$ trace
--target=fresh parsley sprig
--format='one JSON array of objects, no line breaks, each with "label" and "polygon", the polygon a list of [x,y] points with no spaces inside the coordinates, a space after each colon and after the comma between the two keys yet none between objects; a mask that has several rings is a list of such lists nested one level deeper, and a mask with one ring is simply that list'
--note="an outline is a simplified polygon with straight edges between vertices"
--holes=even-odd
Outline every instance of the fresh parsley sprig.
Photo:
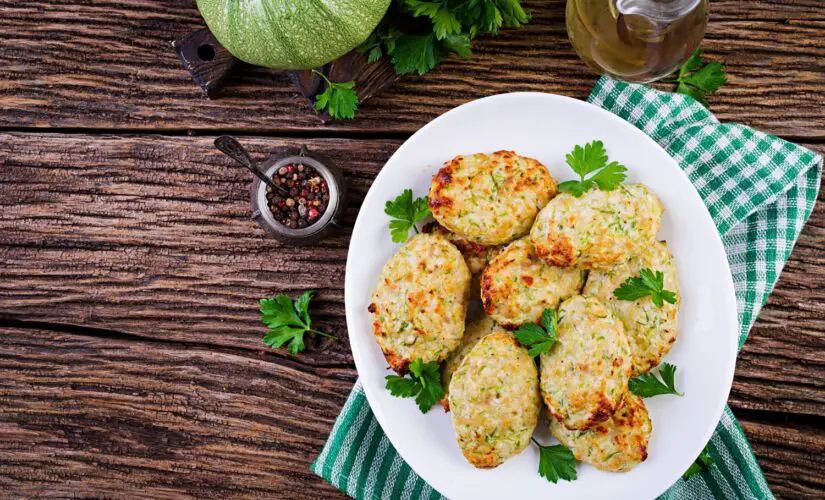
[{"label": "fresh parsley sprig", "polygon": [[580,197],[584,192],[591,188],[594,184],[600,189],[608,191],[615,189],[626,179],[626,167],[615,161],[608,163],[608,157],[601,140],[595,140],[583,146],[577,145],[572,152],[566,155],[566,162],[580,177],[579,181],[574,180],[563,182],[558,186],[559,191],[569,193],[576,197]]},{"label": "fresh parsley sprig", "polygon": [[724,66],[718,62],[712,62],[705,64],[702,58],[702,49],[696,49],[689,59],[682,66],[675,80],[669,80],[669,82],[677,84],[676,92],[684,94],[692,97],[706,107],[709,105],[705,96],[715,93],[721,86],[727,82],[727,78]]},{"label": "fresh parsley sprig", "polygon": [[710,454],[710,444],[709,442],[697,458],[685,472],[682,476],[682,479],[686,480],[702,471],[707,469],[715,463],[714,459]]},{"label": "fresh parsley sprig", "polygon": [[614,290],[614,296],[620,300],[631,301],[637,300],[646,296],[650,296],[654,304],[660,307],[666,302],[674,305],[676,301],[676,294],[675,292],[664,289],[664,274],[660,271],[655,272],[648,268],[642,268],[638,277],[631,277],[625,280],[621,286]]},{"label": "fresh parsley sprig", "polygon": [[320,111],[327,110],[333,119],[350,119],[354,118],[360,101],[356,91],[354,81],[344,82],[332,82],[327,76],[313,68],[312,72],[326,81],[327,87],[324,92],[316,96],[315,105],[315,110]]},{"label": "fresh parsley sprig", "polygon": [[419,358],[410,363],[409,368],[410,372],[408,376],[386,375],[386,388],[393,396],[406,398],[413,397],[421,412],[425,413],[443,398],[445,394],[441,383],[440,368],[438,363],[434,361],[425,363]]},{"label": "fresh parsley sprig", "polygon": [[261,322],[269,327],[269,330],[263,339],[264,343],[274,348],[279,348],[288,342],[288,349],[291,354],[297,354],[305,349],[304,336],[307,332],[336,339],[331,335],[311,328],[312,324],[308,309],[311,299],[316,292],[311,290],[305,292],[295,301],[287,295],[282,294],[270,299],[260,299]]},{"label": "fresh parsley sprig", "polygon": [[532,358],[548,352],[553,345],[558,341],[557,334],[558,322],[556,314],[553,309],[544,309],[541,319],[541,324],[531,323],[525,324],[518,328],[514,333],[516,340],[528,349],[528,353]]},{"label": "fresh parsley sprig", "polygon": [[540,455],[539,467],[538,471],[541,476],[546,478],[550,482],[557,483],[559,479],[570,481],[577,480],[576,462],[573,453],[561,444],[557,445],[545,446],[540,445],[535,438],[531,438],[539,449]]},{"label": "fresh parsley sprig", "polygon": [[634,378],[629,381],[629,390],[636,395],[645,398],[666,394],[671,394],[679,396],[684,396],[675,389],[675,376],[676,366],[668,363],[662,363],[659,368],[660,380],[652,372],[640,375]]},{"label": "fresh parsley sprig", "polygon": [[424,219],[431,213],[428,206],[427,197],[422,197],[413,199],[413,193],[411,189],[405,189],[400,195],[393,200],[386,203],[384,212],[388,215],[393,218],[389,224],[392,240],[394,243],[402,243],[408,239],[410,228],[414,230],[417,235],[419,232],[416,223]]}]

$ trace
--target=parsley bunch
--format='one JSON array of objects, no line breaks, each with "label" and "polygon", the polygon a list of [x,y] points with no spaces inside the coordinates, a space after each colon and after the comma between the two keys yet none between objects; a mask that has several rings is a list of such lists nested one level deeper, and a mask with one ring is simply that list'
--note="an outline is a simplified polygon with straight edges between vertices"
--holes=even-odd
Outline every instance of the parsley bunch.
[{"label": "parsley bunch", "polygon": [[408,377],[393,375],[386,376],[386,388],[393,396],[406,398],[415,396],[415,401],[422,413],[426,413],[444,397],[445,393],[441,383],[440,368],[438,363],[434,361],[425,363],[419,358],[409,364],[410,373]]},{"label": "parsley bunch", "polygon": [[295,301],[287,295],[279,295],[273,298],[260,300],[261,322],[270,328],[263,340],[266,344],[274,348],[278,348],[288,343],[288,349],[291,354],[297,354],[305,349],[304,336],[307,332],[335,339],[332,335],[312,329],[312,323],[308,310],[310,302],[315,293],[311,290],[305,292]]},{"label": "parsley bunch", "polygon": [[583,146],[577,145],[572,152],[566,155],[566,161],[573,171],[579,175],[580,179],[563,182],[558,186],[559,191],[569,193],[576,197],[580,196],[595,184],[598,188],[607,191],[615,189],[626,179],[626,167],[615,161],[608,163],[608,157],[601,140],[595,140]]},{"label": "parsley bunch", "polygon": [[391,25],[385,20],[357,50],[362,53],[367,53],[369,61],[376,61],[385,54],[391,57],[397,74],[425,74],[453,52],[467,59],[472,56],[471,41],[479,34],[498,34],[501,28],[518,28],[527,23],[530,17],[517,0],[395,0],[399,18],[412,18],[412,23],[398,23],[425,25],[422,31],[403,31]]},{"label": "parsley bunch", "polygon": [[557,336],[558,321],[554,309],[544,309],[541,319],[541,324],[531,323],[525,324],[520,327],[514,332],[514,336],[518,342],[528,349],[528,352],[531,357],[535,357],[541,354],[549,352],[550,348],[558,341]]}]

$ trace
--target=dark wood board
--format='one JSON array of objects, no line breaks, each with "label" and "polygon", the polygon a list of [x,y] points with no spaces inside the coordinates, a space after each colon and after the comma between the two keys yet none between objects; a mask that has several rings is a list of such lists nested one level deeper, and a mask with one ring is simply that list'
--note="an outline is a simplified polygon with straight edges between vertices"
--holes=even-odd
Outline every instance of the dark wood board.
[{"label": "dark wood board", "polygon": [[[267,238],[247,214],[249,173],[234,167],[211,147],[213,137],[184,137],[9,133],[0,135],[0,241],[0,322],[18,336],[68,339],[79,342],[117,343],[151,360],[154,356],[181,359],[181,352],[198,352],[195,365],[217,363],[215,371],[237,372],[220,364],[246,359],[309,386],[325,376],[335,389],[318,415],[329,429],[355,376],[347,341],[343,305],[343,278],[349,230],[372,178],[400,143],[396,140],[240,138],[258,158],[300,142],[325,151],[344,171],[353,192],[343,232],[316,248],[286,248]],[[740,356],[730,403],[741,417],[773,487],[791,496],[825,490],[825,465],[820,458],[805,462],[808,472],[790,472],[825,440],[825,270],[825,256],[819,246],[825,237],[825,205],[819,203],[778,285]],[[322,342],[298,358],[262,347],[256,299],[281,292],[296,294],[307,287],[321,290],[313,312],[322,328],[341,336],[342,342]],[[197,481],[169,491],[208,495],[216,477],[235,472],[216,467]],[[324,432],[316,433],[312,446],[284,445],[289,454],[307,466],[320,449]],[[293,472],[266,470],[295,489],[320,484]],[[16,486],[54,492],[40,475],[31,475]],[[105,466],[88,486],[118,488]],[[38,451],[25,455],[15,450],[6,460],[12,462],[54,452],[45,444],[38,444]],[[113,355],[100,371],[134,370],[130,364]],[[24,407],[9,418],[19,426],[39,417]],[[105,401],[90,400],[84,403],[87,412],[111,415]],[[134,461],[122,469],[140,468],[142,481],[155,475]],[[163,495],[164,476],[147,491],[147,495]],[[314,406],[315,394],[293,394],[293,398]],[[265,382],[236,380],[233,391]],[[0,467],[0,478],[24,474],[22,465],[7,473]],[[134,425],[154,425],[148,417],[132,416]],[[239,489],[238,494],[258,495],[258,489]],[[103,463],[96,450],[84,458]],[[64,369],[74,370],[70,354]],[[17,362],[15,353],[0,358]],[[125,449],[142,446],[130,441]],[[79,470],[90,474],[88,463]],[[136,384],[155,383],[141,378]]]},{"label": "dark wood board", "polygon": [[[306,100],[297,92],[285,73],[246,66],[238,67],[218,100],[207,100],[184,70],[169,41],[204,25],[192,0],[131,0],[117,3],[103,0],[70,0],[59,2],[28,0],[0,0],[3,18],[0,28],[0,110],[0,126],[9,129],[51,128],[109,130],[182,131],[230,130],[272,134],[285,131],[323,133],[334,131],[356,134],[407,134],[456,105],[490,94],[523,90],[552,92],[584,99],[596,79],[576,57],[566,37],[563,0],[532,0],[524,3],[534,12],[533,22],[524,29],[478,40],[472,61],[451,59],[427,76],[408,76],[367,102],[357,121],[323,124],[306,106]],[[704,47],[711,58],[725,60],[730,70],[730,81],[713,100],[713,109],[723,119],[734,119],[778,135],[825,139],[825,98],[821,88],[825,67],[825,15],[818,0],[743,2],[739,0],[719,0],[711,3],[711,19]]]},{"label": "dark wood board", "polygon": [[203,347],[185,347],[168,344],[63,334],[45,330],[2,328],[0,348],[0,482],[5,496],[18,497],[227,498],[231,497],[322,498],[342,496],[331,486],[319,480],[309,469],[310,461],[321,447],[356,377],[351,369],[333,368],[311,369],[299,364],[273,363],[265,356],[241,350],[222,352]]},{"label": "dark wood board", "polygon": [[[4,406],[0,416],[0,485],[8,495],[15,496],[169,498],[267,497],[272,498],[346,498],[308,471],[355,379],[354,369],[309,369],[300,365],[270,362],[267,358],[248,351],[217,352],[209,347],[183,347],[165,342],[139,341],[71,334],[35,329],[0,328],[0,402]],[[752,420],[749,413],[739,418],[777,496],[814,498],[825,489],[823,457],[810,451],[825,449],[825,430],[816,426]]]},{"label": "dark wood board", "polygon": [[[535,22],[523,30],[480,40],[473,61],[449,60],[428,76],[407,76],[366,102],[356,121],[321,123],[285,73],[240,64],[218,99],[206,99],[181,64],[169,42],[203,25],[192,0],[68,0],[60,2],[0,0],[0,313],[0,497],[195,498],[343,498],[341,494],[308,471],[356,377],[347,339],[343,302],[344,269],[350,229],[375,174],[406,137],[438,114],[477,97],[515,90],[538,90],[585,98],[595,80],[571,50],[564,29],[564,0],[530,0]],[[825,211],[824,194],[739,358],[730,400],[773,489],[779,498],[823,498],[825,492]],[[721,119],[742,122],[825,151],[825,13],[821,0],[719,1],[711,2],[711,23],[704,46],[710,58],[727,62],[731,80],[710,103]],[[237,132],[258,158],[303,144],[326,152],[345,172],[352,194],[342,232],[313,248],[289,249],[267,238],[248,214],[249,173],[234,167],[211,147],[215,135]],[[313,342],[299,358],[264,347],[256,300],[277,293],[297,294],[307,288],[320,290],[312,309],[319,326],[342,340]]]},{"label": "dark wood board", "polygon": [[[349,231],[372,179],[400,142],[391,140],[314,139],[303,141],[253,138],[241,139],[259,159],[287,146],[305,144],[312,150],[322,150],[334,165],[342,167],[348,184],[350,200],[342,231],[314,247],[285,247],[267,236],[249,214],[249,187],[253,176],[213,148],[213,138],[6,134],[0,138],[0,181],[5,187],[0,194],[0,261],[0,311],[21,319],[63,322],[114,330],[190,342],[261,349],[260,334],[263,327],[256,318],[257,299],[282,291],[297,295],[307,288],[318,290],[316,318],[343,341],[324,342],[304,359],[327,363],[350,363],[343,309],[344,270]],[[31,273],[32,258],[50,267],[45,273]],[[40,313],[59,310],[67,313],[48,319]],[[42,224],[38,230],[31,230],[38,219]]]}]

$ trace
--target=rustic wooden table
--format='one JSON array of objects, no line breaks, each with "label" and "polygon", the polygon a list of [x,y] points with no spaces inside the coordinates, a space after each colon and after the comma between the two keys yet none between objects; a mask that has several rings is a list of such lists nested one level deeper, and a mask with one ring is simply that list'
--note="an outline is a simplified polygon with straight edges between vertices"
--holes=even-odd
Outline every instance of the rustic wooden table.
[{"label": "rustic wooden table", "polygon": [[[535,90],[585,98],[595,80],[573,53],[565,34],[563,0],[527,1],[535,16],[528,28],[479,42],[473,61],[448,61],[426,77],[408,77],[367,103],[356,121],[322,126],[282,73],[246,66],[216,100],[204,100],[170,47],[169,40],[203,25],[192,0],[68,0],[64,1],[0,0],[0,333],[0,496],[266,496],[297,498],[343,496],[309,471],[356,377],[345,333],[343,283],[349,232],[371,180],[402,141],[431,118],[470,99],[506,91]],[[825,205],[819,204],[740,356],[730,401],[776,494],[785,498],[825,496]],[[825,15],[821,0],[719,1],[711,2],[712,16],[704,45],[710,58],[726,61],[731,80],[710,102],[721,119],[738,121],[825,152]],[[261,158],[273,150],[303,144],[326,152],[344,169],[352,194],[343,231],[313,248],[286,248],[267,238],[248,215],[249,175],[215,151],[211,141],[220,133],[234,133]],[[280,292],[295,294],[309,288],[319,290],[314,317],[344,341],[316,344],[298,358],[263,347],[256,300]]]}]

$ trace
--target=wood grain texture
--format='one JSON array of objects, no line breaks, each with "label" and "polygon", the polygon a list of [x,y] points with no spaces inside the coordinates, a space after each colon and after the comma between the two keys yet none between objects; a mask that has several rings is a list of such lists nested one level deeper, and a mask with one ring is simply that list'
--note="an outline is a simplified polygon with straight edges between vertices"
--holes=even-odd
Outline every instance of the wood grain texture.
[{"label": "wood grain texture", "polygon": [[[344,267],[351,226],[373,178],[406,135],[449,108],[479,97],[515,90],[548,91],[583,99],[595,80],[571,50],[564,27],[564,0],[528,0],[534,21],[525,29],[478,41],[472,61],[449,60],[429,75],[405,77],[367,102],[356,121],[322,124],[283,72],[239,65],[217,100],[204,99],[170,46],[170,41],[203,25],[192,0],[0,0],[0,298],[0,497],[213,498],[344,498],[307,470],[320,450],[356,376],[349,348],[343,308]],[[823,195],[739,358],[730,400],[774,492],[781,498],[825,498],[825,204]],[[711,20],[704,48],[711,59],[726,61],[731,81],[711,101],[711,108],[722,120],[734,120],[799,141],[825,153],[825,12],[821,0],[711,1]],[[248,214],[250,176],[214,150],[212,140],[222,130],[257,135],[241,139],[259,159],[304,145],[323,151],[344,170],[352,194],[343,230],[317,247],[296,249],[269,240]],[[340,342],[312,339],[307,352],[297,358],[262,346],[256,299],[278,293],[297,294],[310,287],[320,291],[311,308],[318,327],[339,336]]]},{"label": "wood grain texture", "polygon": [[68,323],[181,341],[260,349],[263,327],[258,320],[257,299],[279,293],[299,294],[307,288],[320,291],[313,303],[313,315],[319,326],[341,338],[339,342],[322,340],[305,359],[311,363],[347,364],[351,362],[343,311],[343,282],[349,231],[372,179],[399,142],[322,139],[303,141],[241,139],[260,159],[270,152],[306,143],[310,150],[321,150],[344,171],[351,197],[342,232],[313,247],[284,247],[266,235],[249,214],[249,188],[252,176],[213,148],[213,138],[4,134],[0,140],[0,181],[4,186],[0,198],[0,314],[23,320]]},{"label": "wood grain texture", "polygon": [[[354,369],[309,368],[300,364],[285,362],[273,363],[264,355],[238,350],[218,352],[207,347],[181,348],[170,344],[72,335],[37,329],[0,328],[0,402],[4,411],[0,412],[0,485],[9,496],[41,497],[218,498],[243,497],[298,498],[346,498],[307,470],[322,446],[355,377]],[[768,423],[746,417],[740,419],[775,493],[781,498],[814,498],[825,490],[825,458],[810,451],[825,449],[825,431],[821,427]]]},{"label": "wood grain texture", "polygon": [[749,415],[738,419],[746,434],[769,484],[777,498],[792,498],[807,499],[822,498],[825,493],[825,458],[822,453],[825,448],[825,429],[820,422],[814,425],[797,423],[789,416],[785,422],[775,419],[768,421],[757,418],[752,420]]},{"label": "wood grain texture", "polygon": [[[239,66],[217,101],[203,98],[169,45],[169,41],[203,25],[192,0],[68,0],[60,3],[32,0],[0,0],[3,18],[0,28],[0,65],[5,69],[0,79],[0,127],[19,129],[54,127],[78,129],[203,130],[215,129],[270,133],[319,130],[323,126],[283,72]],[[723,119],[734,119],[778,135],[825,139],[825,101],[821,84],[825,70],[825,17],[818,0],[743,2],[736,0],[719,0],[711,3],[711,19],[704,47],[712,59],[723,59],[729,68],[730,81],[713,100],[713,110]],[[409,76],[367,102],[355,122],[333,122],[321,130],[360,133],[409,133],[450,108],[476,98],[508,91],[543,91],[584,98],[596,79],[576,57],[567,39],[564,23],[564,0],[535,0],[524,2],[533,12],[533,22],[523,29],[478,41],[472,61],[450,59],[426,77]]]},{"label": "wood grain texture", "polygon": [[224,82],[230,75],[232,70],[238,61],[226,48],[221,45],[208,28],[203,28],[189,33],[173,41],[171,45],[179,57],[184,67],[190,74],[195,82],[207,97],[213,98],[217,96]]},{"label": "wood grain texture", "polygon": [[193,498],[263,497],[272,498],[345,498],[338,491],[315,476],[308,467],[321,448],[355,379],[353,369],[313,368],[289,362],[272,363],[266,356],[244,351],[222,352],[197,347],[185,348],[149,343],[61,334],[49,331],[2,328],[0,349],[0,483],[4,497]]},{"label": "wood grain texture", "polygon": [[[0,322],[83,332],[83,327],[98,328],[86,334],[114,338],[125,345],[150,343],[160,356],[177,356],[181,350],[268,360],[272,370],[291,368],[290,377],[308,384],[324,369],[350,383],[355,377],[348,345],[343,306],[343,279],[349,231],[371,180],[400,142],[391,140],[314,139],[305,141],[257,138],[240,138],[258,158],[305,142],[311,148],[323,149],[344,171],[353,193],[342,233],[313,249],[282,247],[267,238],[248,216],[249,175],[214,150],[211,137],[109,136],[58,134],[9,133],[0,135],[0,185]],[[814,462],[806,476],[792,476],[790,468],[825,437],[816,433],[807,438],[796,431],[797,424],[821,428],[825,406],[825,257],[819,246],[825,237],[825,204],[819,202],[776,289],[740,355],[730,403],[735,412],[744,412],[746,418],[770,418],[770,422],[746,426],[760,461],[764,458],[771,484],[792,497],[824,489],[825,464]],[[265,349],[259,342],[264,328],[257,322],[256,299],[281,292],[296,294],[307,287],[321,290],[312,312],[321,327],[341,337],[341,342],[322,341],[296,360],[286,354]],[[111,370],[129,369],[115,356],[106,365]],[[337,406],[328,401],[328,422],[337,414]],[[339,406],[349,385],[343,384],[335,400]],[[89,401],[87,410],[95,413],[102,402]],[[28,418],[23,410],[13,420]],[[822,152],[822,145],[808,145]]]}]

